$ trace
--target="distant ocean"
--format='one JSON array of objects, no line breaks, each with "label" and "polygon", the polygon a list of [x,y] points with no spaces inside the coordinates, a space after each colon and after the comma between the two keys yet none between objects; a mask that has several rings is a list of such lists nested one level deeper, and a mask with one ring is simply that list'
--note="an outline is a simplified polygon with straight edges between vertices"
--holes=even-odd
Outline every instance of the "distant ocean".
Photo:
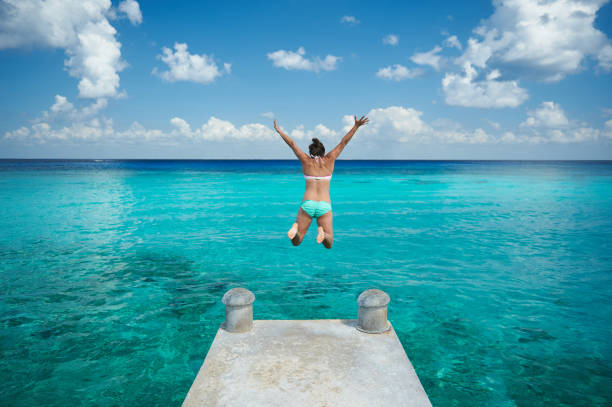
[{"label": "distant ocean", "polygon": [[334,248],[330,251],[315,243],[316,228],[312,228],[301,247],[292,247],[286,236],[299,206],[305,184],[297,161],[38,161],[0,160],[0,399],[3,406],[98,406],[181,405],[224,316],[221,295],[231,287],[244,286],[256,293],[255,319],[355,318],[358,293],[374,286],[391,294],[389,317],[434,406],[612,406],[612,162],[386,161],[338,161],[331,186],[334,218]]}]

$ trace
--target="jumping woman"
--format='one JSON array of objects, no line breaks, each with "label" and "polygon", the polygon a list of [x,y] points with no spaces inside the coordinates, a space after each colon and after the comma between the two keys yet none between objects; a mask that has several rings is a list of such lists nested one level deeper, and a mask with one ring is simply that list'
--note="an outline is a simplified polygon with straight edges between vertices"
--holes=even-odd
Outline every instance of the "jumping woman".
[{"label": "jumping woman", "polygon": [[300,245],[314,217],[318,226],[317,243],[322,243],[326,248],[331,249],[333,242],[332,209],[329,191],[331,178],[334,170],[335,161],[351,139],[359,127],[368,123],[369,119],[363,116],[359,119],[355,116],[355,123],[351,130],[345,135],[337,146],[326,155],[323,144],[317,138],[313,138],[309,148],[310,155],[305,154],[290,137],[284,133],[274,120],[274,128],[293,151],[301,163],[306,184],[302,202],[297,215],[297,219],[288,232],[288,236],[294,246]]}]

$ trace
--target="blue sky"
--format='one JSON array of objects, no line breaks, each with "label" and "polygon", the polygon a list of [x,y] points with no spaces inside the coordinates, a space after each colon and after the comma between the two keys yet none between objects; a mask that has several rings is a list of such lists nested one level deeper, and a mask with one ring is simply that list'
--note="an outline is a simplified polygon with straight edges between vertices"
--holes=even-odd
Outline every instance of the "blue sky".
[{"label": "blue sky", "polygon": [[272,117],[306,150],[311,137],[319,137],[330,150],[347,130],[352,114],[368,114],[372,122],[360,131],[341,158],[404,159],[612,159],[612,6],[604,1],[553,0],[540,3],[526,0],[453,2],[434,1],[416,5],[411,2],[248,2],[57,0],[0,0],[0,158],[291,158],[291,153],[272,129]]}]

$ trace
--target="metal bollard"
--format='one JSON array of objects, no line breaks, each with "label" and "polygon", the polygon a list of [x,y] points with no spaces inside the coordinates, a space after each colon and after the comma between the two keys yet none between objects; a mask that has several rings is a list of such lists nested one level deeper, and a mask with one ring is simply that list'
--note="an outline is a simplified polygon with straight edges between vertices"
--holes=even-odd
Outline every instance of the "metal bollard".
[{"label": "metal bollard", "polygon": [[222,326],[222,328],[229,332],[236,333],[248,332],[252,329],[253,321],[253,302],[256,300],[254,294],[250,291],[244,288],[233,288],[225,293],[222,299],[223,304],[225,304],[225,320]]},{"label": "metal bollard", "polygon": [[366,333],[381,333],[389,330],[391,326],[387,319],[387,306],[390,301],[390,296],[383,291],[376,289],[370,289],[361,293],[357,300],[359,306],[358,313],[358,320],[357,329]]}]

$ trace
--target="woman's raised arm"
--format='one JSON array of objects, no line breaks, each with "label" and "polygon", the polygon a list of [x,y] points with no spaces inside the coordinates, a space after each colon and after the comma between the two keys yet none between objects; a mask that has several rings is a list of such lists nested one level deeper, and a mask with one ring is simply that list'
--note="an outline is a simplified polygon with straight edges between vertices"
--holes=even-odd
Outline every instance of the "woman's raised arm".
[{"label": "woman's raised arm", "polygon": [[345,135],[337,146],[326,155],[334,160],[338,159],[337,158],[343,150],[354,135],[358,128],[368,123],[369,121],[368,117],[362,116],[359,120],[355,115],[354,117],[355,123],[349,132]]},{"label": "woman's raised arm", "polygon": [[305,154],[289,136],[283,132],[277,124],[276,120],[274,120],[274,127],[275,129],[283,139],[286,143],[293,151],[297,158],[301,161],[308,159],[308,155]]}]

